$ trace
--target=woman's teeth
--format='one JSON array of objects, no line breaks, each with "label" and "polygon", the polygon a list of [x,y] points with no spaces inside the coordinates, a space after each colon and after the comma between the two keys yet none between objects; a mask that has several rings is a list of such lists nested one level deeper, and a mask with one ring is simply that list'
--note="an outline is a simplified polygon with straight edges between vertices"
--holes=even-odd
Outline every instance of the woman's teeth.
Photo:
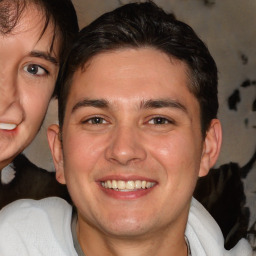
[{"label": "woman's teeth", "polygon": [[15,124],[1,123],[0,124],[0,129],[5,130],[13,130],[18,126]]},{"label": "woman's teeth", "polygon": [[119,181],[113,180],[107,180],[109,181],[101,182],[101,184],[104,188],[118,190],[125,191],[129,191],[141,189],[147,189],[153,187],[155,184],[155,182],[150,182],[143,180],[129,181],[117,180]]}]

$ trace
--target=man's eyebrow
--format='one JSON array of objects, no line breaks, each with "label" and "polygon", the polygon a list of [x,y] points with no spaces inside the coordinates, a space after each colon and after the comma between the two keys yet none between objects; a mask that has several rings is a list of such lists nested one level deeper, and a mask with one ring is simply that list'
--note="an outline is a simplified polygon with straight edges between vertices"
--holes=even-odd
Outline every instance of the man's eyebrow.
[{"label": "man's eyebrow", "polygon": [[42,58],[54,64],[54,65],[58,65],[58,62],[56,58],[45,52],[39,51],[34,51],[30,52],[29,56],[38,58]]},{"label": "man's eyebrow", "polygon": [[141,104],[140,108],[152,109],[161,108],[176,108],[181,110],[187,113],[187,108],[181,103],[175,100],[169,99],[160,99],[154,100],[150,99],[152,100],[143,101]]},{"label": "man's eyebrow", "polygon": [[79,101],[74,105],[72,109],[72,113],[78,109],[82,107],[87,107],[104,108],[108,108],[109,106],[109,104],[107,100],[101,99],[93,100],[95,99],[84,99],[80,101]]}]

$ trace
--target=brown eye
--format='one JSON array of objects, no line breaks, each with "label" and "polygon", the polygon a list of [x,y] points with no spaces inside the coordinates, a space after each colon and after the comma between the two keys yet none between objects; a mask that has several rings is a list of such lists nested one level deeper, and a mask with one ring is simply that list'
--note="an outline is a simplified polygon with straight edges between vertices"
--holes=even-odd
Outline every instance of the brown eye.
[{"label": "brown eye", "polygon": [[104,118],[94,117],[96,118],[92,118],[91,121],[92,124],[102,124],[104,120],[102,119]]},{"label": "brown eye", "polygon": [[25,65],[24,70],[27,72],[33,75],[42,76],[49,73],[49,72],[40,66],[35,64],[30,64],[26,66]]},{"label": "brown eye", "polygon": [[161,117],[154,117],[156,118],[152,118],[149,122],[151,124],[158,125],[167,124],[171,123],[171,121],[165,118]]},{"label": "brown eye", "polygon": [[92,125],[97,124],[95,125],[99,124],[103,124],[107,122],[102,118],[100,117],[94,117],[89,119],[88,119],[83,122],[84,123],[94,124]]}]

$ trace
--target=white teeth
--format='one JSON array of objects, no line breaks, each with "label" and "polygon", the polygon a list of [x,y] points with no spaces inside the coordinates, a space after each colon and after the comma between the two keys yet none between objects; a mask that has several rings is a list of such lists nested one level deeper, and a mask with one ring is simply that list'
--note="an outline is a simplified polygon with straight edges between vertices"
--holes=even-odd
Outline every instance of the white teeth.
[{"label": "white teeth", "polygon": [[152,183],[151,182],[147,182],[146,187],[147,188],[148,188],[152,187]]},{"label": "white teeth", "polygon": [[141,181],[140,180],[136,180],[135,183],[135,187],[136,189],[140,189],[141,187]]},{"label": "white teeth", "polygon": [[129,191],[141,189],[147,189],[153,187],[155,184],[155,182],[148,182],[144,180],[143,181],[139,180],[133,181],[132,180],[128,181],[118,180],[119,181],[113,180],[108,180],[104,182],[101,182],[101,185],[105,188],[118,190],[125,191]]},{"label": "white teeth", "polygon": [[113,189],[117,189],[118,187],[117,182],[118,181],[114,180],[112,182],[112,187]]},{"label": "white teeth", "polygon": [[134,181],[130,181],[126,182],[126,189],[129,190],[133,190],[135,186],[135,185]]},{"label": "white teeth", "polygon": [[0,123],[0,129],[5,130],[12,130],[16,128],[18,126],[15,124],[10,124],[4,123]]},{"label": "white teeth", "polygon": [[[124,190],[126,187],[125,181],[123,181],[119,180],[118,182],[117,180],[117,188],[121,190]],[[112,188],[111,186],[110,188]]]},{"label": "white teeth", "polygon": [[105,184],[105,188],[106,187],[112,187],[112,185],[111,181],[107,181],[107,186]]}]

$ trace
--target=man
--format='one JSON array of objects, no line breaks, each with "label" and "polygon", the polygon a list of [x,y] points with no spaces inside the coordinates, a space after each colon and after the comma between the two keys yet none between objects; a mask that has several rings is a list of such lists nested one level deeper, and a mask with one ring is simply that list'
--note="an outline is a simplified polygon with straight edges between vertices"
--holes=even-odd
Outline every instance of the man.
[{"label": "man", "polygon": [[251,255],[251,249],[244,239],[231,251],[226,251],[223,246],[223,238],[219,228],[207,212],[192,196],[198,177],[206,175],[218,157],[221,141],[221,125],[216,116],[218,107],[217,92],[217,71],[215,63],[205,46],[190,27],[178,21],[151,2],[139,4],[129,4],[104,15],[83,30],[71,51],[61,79],[62,88],[59,99],[59,125],[52,125],[48,131],[48,138],[56,169],[58,181],[67,185],[76,209],[72,213],[72,207],[59,199],[54,198],[38,201],[21,201],[4,209],[1,214],[0,223],[0,234],[5,233],[0,239],[0,248],[6,247],[5,252],[9,252],[10,248],[5,246],[7,240],[6,235],[12,237],[12,245],[27,253],[45,255],[158,255],[162,256],[173,255],[177,256],[194,255]]}]

